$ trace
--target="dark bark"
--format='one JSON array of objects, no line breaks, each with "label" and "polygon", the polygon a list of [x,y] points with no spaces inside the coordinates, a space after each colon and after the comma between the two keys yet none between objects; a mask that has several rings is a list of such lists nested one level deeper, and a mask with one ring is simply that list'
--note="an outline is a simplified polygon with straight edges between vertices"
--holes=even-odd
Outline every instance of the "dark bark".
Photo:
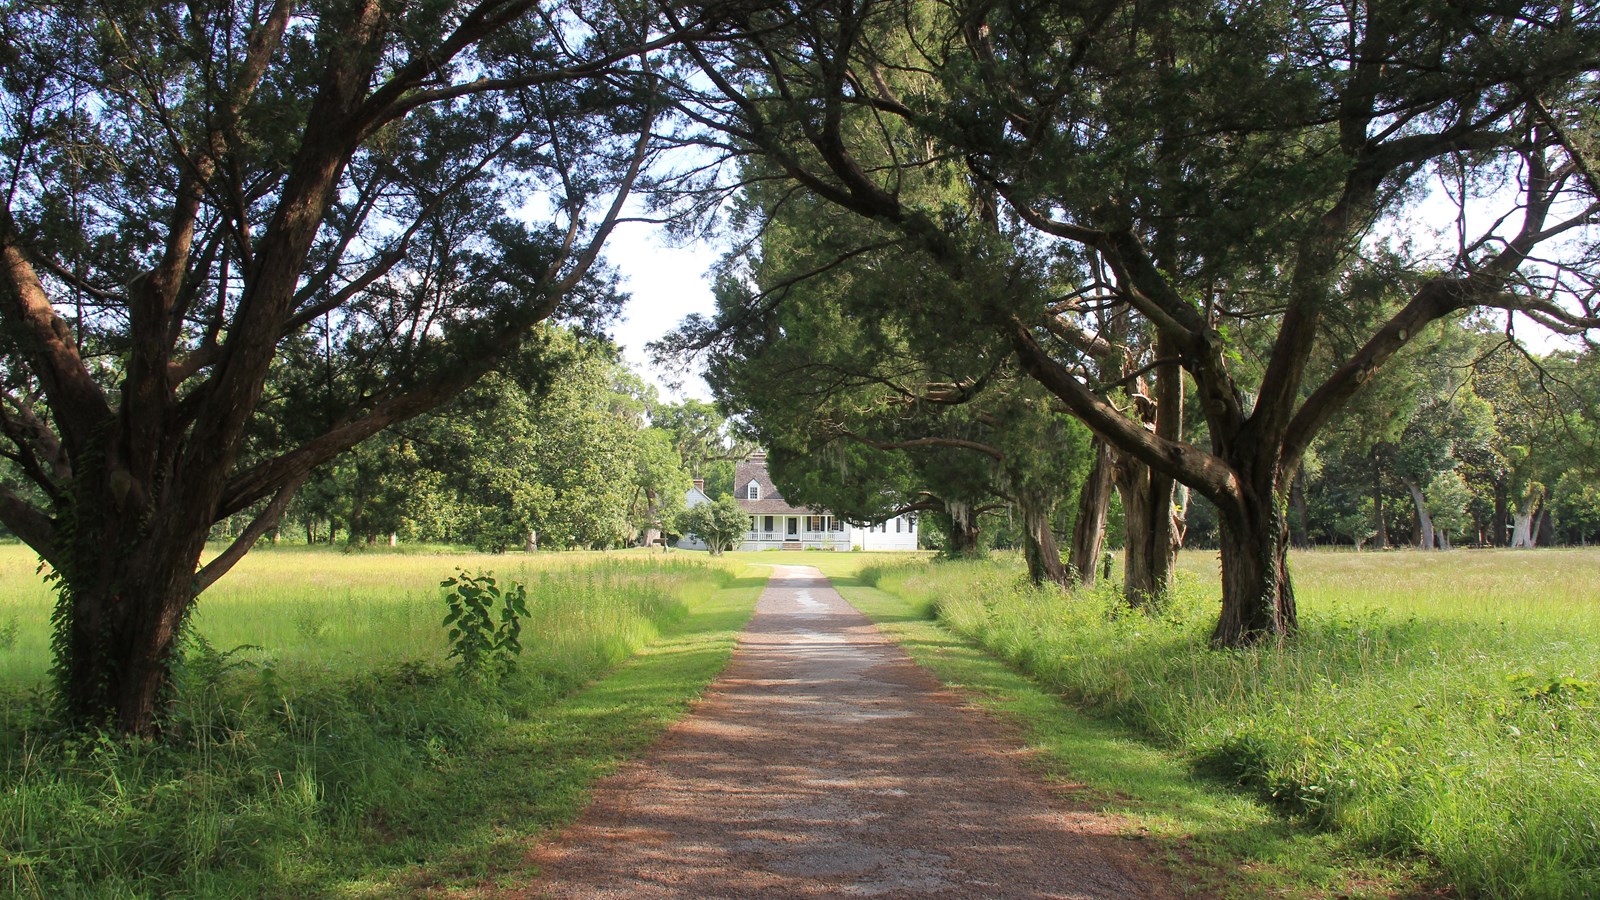
[{"label": "dark bark", "polygon": [[[157,543],[142,538],[139,521],[109,516],[84,516],[79,519],[59,573],[59,599],[65,614],[59,618],[57,670],[62,702],[71,721],[143,735],[152,732],[168,681],[178,635],[190,611],[195,593],[194,577],[209,528],[189,528],[187,536],[166,522],[147,523],[152,531],[174,535],[174,540]],[[84,504],[101,503],[114,510],[113,479],[84,479],[77,498],[78,508],[95,508]]]},{"label": "dark bark", "polygon": [[944,506],[949,523],[949,546],[946,553],[952,559],[974,558],[980,555],[981,549],[979,542],[980,531],[975,510],[969,504],[948,502]]},{"label": "dark bark", "polygon": [[1018,503],[1023,520],[1024,532],[1024,547],[1030,580],[1037,585],[1052,583],[1064,586],[1069,583],[1068,570],[1061,558],[1059,548],[1049,521],[1049,508],[1040,498],[1024,492]]},{"label": "dark bark", "polygon": [[1113,482],[1112,449],[1097,437],[1092,443],[1093,461],[1079,493],[1077,512],[1069,553],[1069,575],[1085,586],[1095,584],[1104,541],[1106,519],[1109,507]]},{"label": "dark bark", "polygon": [[1174,515],[1172,479],[1155,477],[1150,467],[1125,459],[1119,465],[1118,487],[1125,515],[1125,545],[1124,596],[1130,604],[1137,607],[1158,602],[1170,586],[1177,545]]},{"label": "dark bark", "polygon": [[1250,492],[1221,513],[1220,529],[1223,597],[1221,614],[1211,641],[1217,647],[1239,647],[1293,634],[1297,627],[1297,611],[1287,560],[1289,534],[1282,503],[1271,493]]}]

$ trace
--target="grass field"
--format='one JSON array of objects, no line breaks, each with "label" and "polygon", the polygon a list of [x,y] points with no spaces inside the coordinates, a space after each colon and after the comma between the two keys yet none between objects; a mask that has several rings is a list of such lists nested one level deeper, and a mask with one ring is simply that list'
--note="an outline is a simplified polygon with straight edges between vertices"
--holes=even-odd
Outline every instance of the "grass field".
[{"label": "grass field", "polygon": [[[296,550],[256,552],[203,599],[180,673],[174,707],[163,741],[145,744],[56,734],[38,688],[47,674],[47,623],[51,600],[20,547],[0,547],[0,890],[27,897],[204,896],[208,897],[393,896],[488,882],[518,870],[526,841],[577,814],[589,783],[653,740],[721,670],[764,582],[765,572],[690,555],[568,554],[525,556],[353,554]],[[529,594],[522,663],[503,683],[458,679],[447,662],[439,581],[459,567],[492,570],[501,583],[525,581]]]},{"label": "grass field", "polygon": [[865,580],[936,611],[942,621],[1069,700],[1184,754],[1196,768],[1241,783],[1298,820],[1327,828],[1378,852],[1422,852],[1466,895],[1517,897],[1593,897],[1600,891],[1600,551],[1461,551],[1441,555],[1308,553],[1293,560],[1304,632],[1291,642],[1252,650],[1219,652],[1205,646],[1216,611],[1215,561],[1207,554],[1184,554],[1179,588],[1160,616],[1123,612],[1110,591],[1073,594],[1027,588],[1014,562],[942,563],[869,571]]},{"label": "grass field", "polygon": [[[934,672],[1015,723],[1048,775],[1148,836],[1180,874],[1226,896],[1383,896],[1436,887],[1434,871],[1465,895],[1568,898],[1600,893],[1600,551],[1299,554],[1293,562],[1305,632],[1286,644],[1235,653],[1205,649],[1217,597],[1212,554],[1185,553],[1177,592],[1159,616],[1126,613],[1109,590],[1075,594],[1028,589],[1018,562],[932,563],[926,554],[762,553],[725,555],[623,553],[512,555],[275,550],[253,554],[202,600],[167,740],[149,745],[56,735],[42,704],[50,596],[21,548],[0,547],[0,891],[25,896],[397,896],[511,882],[528,841],[577,814],[590,781],[651,742],[720,670],[772,564],[816,565]],[[438,581],[462,567],[529,584],[528,650],[519,672],[501,685],[467,685],[449,671]],[[971,647],[976,644],[1030,676],[1021,679]]]}]

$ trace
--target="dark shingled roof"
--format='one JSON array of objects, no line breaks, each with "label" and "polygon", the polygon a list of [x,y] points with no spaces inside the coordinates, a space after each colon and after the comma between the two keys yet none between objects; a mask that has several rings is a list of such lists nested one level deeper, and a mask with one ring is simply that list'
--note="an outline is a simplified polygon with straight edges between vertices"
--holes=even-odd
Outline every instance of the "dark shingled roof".
[{"label": "dark shingled roof", "polygon": [[[822,513],[818,510],[792,506],[786,501],[773,483],[769,474],[764,453],[758,453],[749,460],[736,463],[734,479],[734,496],[739,506],[748,513],[754,515],[815,515]],[[759,500],[747,500],[746,487],[752,479],[759,484]]]}]

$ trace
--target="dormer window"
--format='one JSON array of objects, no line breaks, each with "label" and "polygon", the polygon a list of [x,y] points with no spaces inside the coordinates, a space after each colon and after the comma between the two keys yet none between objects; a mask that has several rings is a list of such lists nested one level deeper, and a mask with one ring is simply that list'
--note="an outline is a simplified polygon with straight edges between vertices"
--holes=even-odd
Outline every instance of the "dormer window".
[{"label": "dormer window", "polygon": [[760,500],[760,486],[757,481],[753,480],[746,485],[746,500]]}]

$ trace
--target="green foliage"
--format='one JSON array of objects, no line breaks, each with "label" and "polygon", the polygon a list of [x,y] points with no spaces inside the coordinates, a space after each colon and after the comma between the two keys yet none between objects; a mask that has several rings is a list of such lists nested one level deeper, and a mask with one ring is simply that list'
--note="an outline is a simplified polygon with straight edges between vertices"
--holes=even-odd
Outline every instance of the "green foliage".
[{"label": "green foliage", "polygon": [[651,425],[668,435],[683,470],[692,478],[705,479],[707,495],[715,500],[731,493],[733,460],[747,457],[752,447],[731,437],[727,418],[713,404],[688,397],[680,403],[656,405],[650,412]]},{"label": "green foliage", "polygon": [[640,530],[670,519],[690,483],[660,431],[644,426],[648,391],[619,359],[616,347],[566,327],[540,327],[504,372],[491,374],[446,407],[377,436],[317,474],[289,515],[311,534],[328,535],[341,528],[352,546],[366,546],[392,534],[403,540],[465,544],[496,553],[515,548],[560,549],[621,546]]},{"label": "green foliage", "polygon": [[1473,498],[1471,489],[1457,469],[1449,469],[1435,474],[1424,490],[1429,510],[1435,525],[1440,531],[1452,537],[1463,536],[1470,538],[1469,527],[1470,523],[1469,506]]},{"label": "green foliage", "polygon": [[1590,543],[1600,537],[1600,485],[1576,469],[1564,472],[1554,489],[1554,507],[1560,525],[1574,533],[1579,542]]},{"label": "green foliage", "polygon": [[521,651],[521,620],[528,615],[525,586],[513,581],[508,589],[501,589],[493,576],[485,571],[473,576],[465,570],[458,570],[458,574],[441,582],[449,611],[442,623],[449,628],[447,637],[451,647],[447,657],[457,660],[457,674],[478,680],[491,675],[503,677],[513,671]]},{"label": "green foliage", "polygon": [[[1211,779],[1197,778],[1183,751],[1155,746],[1114,720],[1085,714],[1050,684],[1037,681],[934,621],[926,603],[893,593],[841,584],[840,592],[940,680],[1014,728],[1029,749],[1023,763],[1098,812],[1117,818],[1124,834],[1138,834],[1142,853],[1162,861],[1191,895],[1225,897],[1384,898],[1432,895],[1438,880],[1429,865],[1400,855],[1377,856],[1347,837],[1311,829],[1279,815],[1256,799]],[[908,572],[882,571],[887,586],[903,585]]]},{"label": "green foliage", "polygon": [[1158,617],[1128,613],[1109,590],[1075,593],[1028,588],[1014,563],[945,563],[881,574],[878,586],[935,608],[942,622],[1022,669],[1051,690],[1187,754],[1201,767],[1256,792],[1289,814],[1382,850],[1425,853],[1468,895],[1586,898],[1600,889],[1600,688],[1600,572],[1594,552],[1519,554],[1505,551],[1467,554],[1309,554],[1295,558],[1303,632],[1294,640],[1223,653],[1207,647],[1215,573],[1195,574],[1211,562],[1190,556],[1171,600]]},{"label": "green foliage", "polygon": [[741,537],[749,527],[749,517],[733,497],[727,496],[709,503],[704,503],[683,511],[678,518],[678,528],[685,534],[696,535],[706,542],[712,555],[717,555],[737,545]]},{"label": "green foliage", "polygon": [[[475,881],[488,871],[520,862],[519,842],[575,815],[587,784],[659,733],[719,669],[756,594],[750,588],[732,604],[717,591],[733,582],[729,573],[688,559],[572,557],[528,573],[523,663],[503,678],[474,682],[450,676],[435,614],[437,591],[411,589],[412,572],[437,571],[438,558],[389,558],[375,575],[388,585],[383,606],[338,587],[341,575],[367,562],[335,553],[254,554],[243,578],[261,583],[262,598],[220,602],[198,617],[178,674],[171,723],[159,741],[132,741],[105,735],[61,737],[47,703],[16,676],[0,683],[0,892],[22,896],[328,896],[353,893],[409,894],[446,878]],[[641,652],[652,660],[627,684],[580,688]],[[315,646],[300,647],[293,618],[314,608],[329,629]],[[263,632],[262,648],[219,649],[253,626],[275,629]],[[357,631],[395,636],[394,620],[415,621],[414,638],[369,640]],[[649,649],[665,635],[674,637],[657,657]]]},{"label": "green foliage", "polygon": [[[6,303],[0,305],[0,393],[4,399],[0,517],[60,572],[68,645],[57,646],[63,698],[77,718],[147,735],[174,657],[172,643],[197,594],[232,558],[196,578],[207,531],[231,515],[258,515],[298,489],[307,473],[380,430],[438,407],[511,358],[537,324],[557,319],[595,330],[623,301],[598,260],[613,219],[580,210],[619,209],[641,173],[628,151],[651,126],[643,56],[614,57],[614,44],[649,26],[636,9],[609,7],[580,16],[533,16],[525,4],[483,17],[461,2],[406,3],[372,19],[355,4],[285,5],[220,0],[107,6],[6,4],[0,25],[5,60],[0,85],[0,158],[14,177],[0,209]],[[413,447],[396,437],[392,454],[359,454],[342,475],[351,489],[330,493],[357,539],[397,530],[402,514],[374,485],[410,476]],[[606,77],[564,68],[605,59]],[[9,482],[16,475],[32,485],[20,494]]]}]

